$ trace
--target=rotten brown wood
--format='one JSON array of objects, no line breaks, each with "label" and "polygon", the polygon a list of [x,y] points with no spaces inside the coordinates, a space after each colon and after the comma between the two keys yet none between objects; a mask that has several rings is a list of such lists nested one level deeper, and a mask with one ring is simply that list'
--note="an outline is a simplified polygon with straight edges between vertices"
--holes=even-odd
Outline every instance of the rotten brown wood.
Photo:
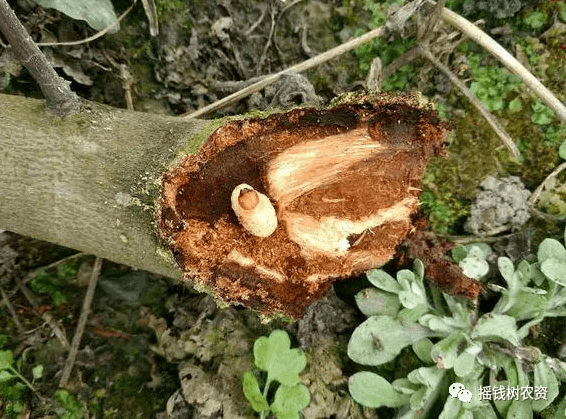
[{"label": "rotten brown wood", "polygon": [[420,259],[425,264],[425,275],[427,279],[435,283],[445,292],[451,295],[458,296],[462,296],[473,302],[477,302],[484,288],[480,282],[465,275],[456,263],[445,255],[446,253],[456,246],[454,242],[442,240],[433,232],[427,230],[427,222],[423,219],[419,219],[415,221],[415,227],[408,235],[406,239],[399,248],[396,257],[396,262],[398,267],[407,266],[412,266],[412,262],[416,259]]},{"label": "rotten brown wood", "polygon": [[[309,305],[324,294],[337,279],[350,277],[384,264],[394,255],[396,247],[412,229],[411,217],[417,210],[422,175],[430,155],[443,153],[449,124],[439,120],[436,111],[418,94],[390,95],[357,96],[330,109],[302,108],[260,119],[247,119],[228,122],[211,134],[196,154],[185,156],[178,166],[167,172],[162,178],[162,193],[156,216],[160,236],[170,247],[187,280],[192,280],[224,301],[243,304],[265,314],[282,313],[295,318],[301,317]],[[278,223],[274,232],[265,238],[252,235],[240,223],[231,206],[232,191],[243,184],[267,196],[275,209]]]}]

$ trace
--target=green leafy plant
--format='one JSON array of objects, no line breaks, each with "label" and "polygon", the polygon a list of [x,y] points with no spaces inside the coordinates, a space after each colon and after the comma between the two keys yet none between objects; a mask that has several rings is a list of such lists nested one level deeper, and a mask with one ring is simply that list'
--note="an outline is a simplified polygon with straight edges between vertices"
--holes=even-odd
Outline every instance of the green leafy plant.
[{"label": "green leafy plant", "polygon": [[[410,48],[415,43],[413,39],[405,37],[397,37],[391,41],[378,38],[357,48],[354,52],[358,60],[358,65],[361,73],[365,74],[369,71],[373,58],[380,57],[383,65],[386,66]],[[408,88],[414,78],[416,72],[412,64],[406,64],[400,68],[393,74],[384,80],[382,88],[384,91],[403,90]],[[364,7],[370,14],[368,25],[371,28],[376,28],[383,25],[387,19],[387,9],[393,5],[400,5],[404,2],[401,0],[388,0],[384,2],[376,2],[372,0],[364,0]],[[357,36],[364,34],[364,29],[360,29],[354,33]]]},{"label": "green leafy plant", "polygon": [[20,372],[11,350],[2,350],[0,353],[0,394],[4,403],[5,413],[11,418],[10,414],[17,415],[24,411],[26,404],[26,386],[36,394],[36,390],[33,384],[36,380],[41,378],[43,374],[43,365],[36,365],[32,370],[33,377],[32,382],[28,381]]},{"label": "green leafy plant", "polygon": [[[13,356],[13,352],[9,350],[0,351],[0,383],[6,382],[16,378],[22,381],[28,388],[34,392],[36,391],[31,382],[28,381],[13,365],[14,361]],[[34,380],[41,378],[43,373],[43,365],[37,365],[32,369],[33,379]]]},{"label": "green leafy plant", "polygon": [[545,141],[551,144],[562,143],[566,138],[566,129],[561,125],[556,124],[548,126],[545,132]]},{"label": "green leafy plant", "polygon": [[[424,285],[424,265],[420,260],[415,261],[413,270],[399,270],[396,279],[380,269],[367,272],[368,280],[376,287],[363,290],[356,295],[356,301],[361,311],[368,317],[352,334],[348,347],[348,355],[354,361],[364,365],[379,366],[394,360],[409,345],[422,365],[408,373],[405,377],[390,381],[374,372],[366,371],[356,373],[349,379],[349,390],[355,401],[372,408],[385,407],[399,408],[397,417],[403,419],[432,417],[432,407],[440,405],[442,419],[461,418],[532,418],[532,411],[553,413],[552,403],[559,397],[559,381],[566,382],[566,363],[542,354],[536,347],[522,346],[521,341],[526,338],[531,327],[539,323],[546,317],[566,316],[566,249],[558,240],[546,239],[539,245],[536,263],[521,262],[515,267],[507,257],[498,257],[498,267],[506,287],[496,287],[502,294],[490,313],[481,313],[461,301],[434,288],[427,294]],[[486,387],[497,389],[545,389],[544,397],[506,397],[492,400],[487,398]],[[455,250],[455,257],[462,262],[467,259],[484,260],[487,255],[487,247],[474,245]],[[469,393],[471,400],[464,402],[448,394],[449,383],[460,383]],[[554,418],[563,417],[566,404],[566,397],[562,396],[563,400],[555,404],[562,406]],[[485,267],[478,270],[482,274]]]},{"label": "green leafy plant", "polygon": [[56,390],[54,397],[55,401],[60,405],[55,409],[57,413],[59,419],[80,419],[84,417],[83,410],[83,404],[67,391],[65,390]]},{"label": "green leafy plant", "polygon": [[523,23],[527,28],[535,30],[541,29],[546,23],[546,13],[539,10],[536,10],[527,14],[523,19]]},{"label": "green leafy plant", "polygon": [[534,49],[534,46],[531,40],[531,38],[526,38],[528,39],[520,39],[518,40],[519,44],[523,47],[524,52],[527,57],[528,60],[531,65],[535,66],[540,63],[538,62],[540,61],[539,57],[537,53]]},{"label": "green leafy plant", "polygon": [[[255,365],[261,370],[267,372],[263,391],[261,391],[256,376],[250,371],[246,371],[243,376],[243,388],[244,394],[256,412],[260,413],[262,419],[267,417],[270,412],[274,413],[278,419],[298,419],[300,411],[310,403],[310,395],[307,388],[299,382],[299,373],[306,367],[306,356],[300,348],[290,349],[290,338],[285,330],[275,330],[267,337],[262,336],[254,342],[254,351]],[[269,404],[267,399],[270,386],[275,381],[280,383],[275,393],[273,402]]]},{"label": "green leafy plant", "polygon": [[471,278],[479,279],[485,276],[489,270],[489,265],[485,259],[492,253],[490,246],[484,243],[479,243],[477,244],[473,244],[455,247],[452,251],[452,257],[459,265],[465,275]]},{"label": "green leafy plant", "polygon": [[400,68],[393,74],[386,79],[383,83],[382,87],[384,91],[395,91],[407,89],[410,85],[411,81],[415,78],[416,74],[415,68],[410,64],[406,64]]},{"label": "green leafy plant", "polygon": [[544,105],[540,99],[536,99],[532,106],[533,113],[531,117],[531,121],[536,124],[541,125],[549,125],[552,121],[553,115],[553,111],[549,108]]},{"label": "green leafy plant", "polygon": [[563,142],[562,142],[559,148],[559,154],[562,159],[566,159],[566,140]]},{"label": "green leafy plant", "polygon": [[[509,93],[518,91],[521,84],[520,78],[504,69],[499,67],[485,66],[481,65],[481,56],[472,53],[469,58],[470,68],[472,72],[474,79],[470,87],[470,91],[491,111],[503,109],[509,106],[505,98]],[[512,110],[516,110],[518,104],[514,102]]]},{"label": "green leafy plant", "polygon": [[544,131],[544,136],[545,142],[549,145],[566,142],[566,130],[563,125],[557,124],[551,124],[553,120],[554,114],[552,110],[544,105],[540,99],[536,99],[532,105],[533,112],[531,116],[531,121],[536,124],[541,126]]},{"label": "green leafy plant", "polygon": [[442,200],[438,199],[434,193],[428,191],[424,191],[419,198],[421,205],[421,209],[428,217],[431,227],[436,231],[443,233],[448,233],[449,227],[455,222],[455,215],[451,209]]},{"label": "green leafy plant", "polygon": [[522,110],[522,102],[519,97],[515,98],[509,102],[509,109],[513,114]]},{"label": "green leafy plant", "polygon": [[67,299],[65,293],[68,281],[76,276],[78,270],[76,262],[57,265],[55,272],[53,274],[44,270],[40,270],[30,282],[30,285],[33,291],[42,294],[49,294],[53,299],[55,305],[59,306],[66,303]]},{"label": "green leafy plant", "polygon": [[387,20],[387,16],[383,9],[383,5],[378,2],[371,0],[364,0],[364,8],[370,12],[371,12],[370,23],[370,27],[376,28],[384,24]]},{"label": "green leafy plant", "polygon": [[557,5],[558,14],[560,18],[563,22],[566,22],[566,4],[562,1],[558,1],[556,7]]},{"label": "green leafy plant", "polygon": [[529,28],[534,30],[541,29],[546,23],[547,17],[545,13],[539,10],[535,10],[524,17],[523,21],[525,25]]}]

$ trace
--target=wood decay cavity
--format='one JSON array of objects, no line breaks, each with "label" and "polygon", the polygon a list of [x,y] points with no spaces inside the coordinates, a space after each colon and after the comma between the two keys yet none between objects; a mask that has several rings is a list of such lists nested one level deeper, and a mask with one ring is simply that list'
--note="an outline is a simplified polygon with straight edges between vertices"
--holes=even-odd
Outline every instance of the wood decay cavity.
[{"label": "wood decay cavity", "polygon": [[[296,318],[301,317],[310,304],[323,296],[336,280],[351,277],[384,264],[394,255],[396,247],[412,229],[411,218],[417,210],[422,176],[431,153],[442,154],[449,127],[419,94],[369,96],[360,96],[329,109],[300,108],[263,119],[254,118],[228,122],[212,133],[195,154],[185,156],[177,167],[171,169],[162,177],[162,192],[156,215],[159,235],[169,245],[185,279],[193,281],[221,300],[245,305],[266,314],[281,313]],[[262,195],[275,213],[276,221],[262,234],[251,234],[245,217],[262,203]]]}]

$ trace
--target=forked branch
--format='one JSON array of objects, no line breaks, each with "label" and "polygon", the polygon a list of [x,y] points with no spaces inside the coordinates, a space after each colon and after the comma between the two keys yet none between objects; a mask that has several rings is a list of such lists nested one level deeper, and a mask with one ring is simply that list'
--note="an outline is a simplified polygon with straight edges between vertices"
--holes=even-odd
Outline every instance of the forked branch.
[{"label": "forked branch", "polygon": [[8,4],[6,0],[0,0],[0,29],[8,41],[15,55],[18,59],[26,68],[40,87],[47,102],[48,107],[51,112],[56,115],[63,116],[73,112],[78,109],[79,101],[77,96],[70,88],[70,83],[59,76],[55,71],[43,53],[33,41],[13,11]]}]

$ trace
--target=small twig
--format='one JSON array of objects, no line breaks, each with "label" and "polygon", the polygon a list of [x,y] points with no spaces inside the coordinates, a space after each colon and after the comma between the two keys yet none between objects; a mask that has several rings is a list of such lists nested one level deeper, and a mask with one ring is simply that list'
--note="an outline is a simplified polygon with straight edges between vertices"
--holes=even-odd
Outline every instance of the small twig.
[{"label": "small twig", "polygon": [[78,97],[70,88],[70,83],[57,74],[43,53],[33,41],[13,11],[8,4],[6,0],[0,0],[0,29],[10,44],[13,52],[18,59],[26,68],[38,84],[47,102],[48,107],[51,113],[60,116],[64,116],[74,112],[79,108],[79,101]]},{"label": "small twig", "polygon": [[427,45],[430,41],[434,33],[434,30],[438,23],[441,17],[442,11],[447,0],[439,0],[434,7],[434,9],[427,22],[424,29],[418,38],[420,38],[418,42],[422,45]]},{"label": "small twig", "polygon": [[219,92],[224,92],[224,93],[228,92],[232,93],[245,88],[258,82],[263,80],[270,75],[265,75],[263,76],[259,76],[250,78],[250,79],[238,81],[213,81],[211,88]]},{"label": "small twig", "polygon": [[360,46],[373,39],[382,36],[384,32],[383,27],[379,27],[357,38],[351,40],[303,62],[276,73],[268,76],[258,82],[209,105],[202,108],[189,114],[183,115],[184,118],[197,118],[203,115],[222,108],[228,105],[236,102],[268,86],[278,80],[281,75],[293,72],[299,73],[326,62]]},{"label": "small twig", "polygon": [[[66,337],[64,330],[61,329],[49,312],[45,312],[41,314],[42,320],[50,327],[54,334],[59,340],[63,348],[69,348],[69,343]],[[22,281],[17,281],[18,286],[20,290],[24,295],[27,300],[34,308],[37,313],[38,303],[33,294]]]},{"label": "small twig", "polygon": [[29,272],[26,276],[21,282],[24,284],[26,284],[32,279],[36,276],[39,271],[45,271],[50,269],[58,265],[70,261],[86,254],[83,252],[79,252],[64,258],[58,260],[52,263],[33,270]]},{"label": "small twig", "polygon": [[564,217],[559,217],[544,213],[538,210],[535,206],[545,186],[561,172],[566,169],[566,162],[562,162],[553,172],[547,176],[543,182],[538,186],[528,199],[528,203],[531,211],[538,216],[549,220],[550,221],[564,221]]},{"label": "small twig", "polygon": [[303,51],[309,58],[317,55],[316,52],[311,49],[308,45],[307,38],[307,34],[308,26],[305,20],[304,16],[302,16],[301,29],[302,34],[301,37],[301,46],[303,50]]},{"label": "small twig", "polygon": [[533,207],[529,208],[532,214],[549,222],[559,223],[560,222],[564,222],[565,218],[563,217],[547,214]]},{"label": "small twig", "polygon": [[281,50],[278,46],[277,39],[277,34],[276,32],[277,26],[281,20],[283,15],[291,8],[303,1],[304,0],[294,0],[293,2],[284,7],[278,15],[275,24],[273,42],[273,44],[276,50],[279,54],[281,54]]},{"label": "small twig", "polygon": [[241,74],[243,78],[248,78],[248,70],[244,64],[242,60],[240,52],[238,48],[234,47],[233,48],[233,53],[235,62],[236,60],[237,67],[239,71],[239,74]]},{"label": "small twig", "polygon": [[278,19],[279,21],[281,17],[285,12],[299,3],[303,1],[304,0],[294,0],[293,2],[288,5],[284,8],[283,8],[278,17]]},{"label": "small twig", "polygon": [[263,20],[266,14],[268,7],[265,7],[262,12],[259,18],[248,30],[244,32],[244,36],[247,37],[251,35],[251,34]]},{"label": "small twig", "polygon": [[458,79],[450,70],[450,69],[443,64],[427,49],[419,47],[421,54],[434,64],[437,68],[445,74],[455,86],[459,88],[468,99],[480,112],[508,148],[515,159],[519,159],[520,153],[517,147],[511,138],[496,120],[486,107],[470,91],[463,82]]},{"label": "small twig", "polygon": [[114,68],[118,70],[124,92],[126,104],[128,110],[134,110],[133,102],[132,97],[132,88],[134,85],[134,78],[127,65],[118,63],[114,60],[104,51],[103,52],[104,55]]},{"label": "small twig", "polygon": [[464,245],[472,243],[493,243],[501,241],[503,239],[512,237],[515,234],[513,233],[501,236],[470,235],[465,235],[461,236],[457,235],[437,234],[438,237],[444,240],[447,240],[454,243],[458,245]]},{"label": "small twig", "polygon": [[528,200],[529,205],[534,206],[539,198],[542,191],[548,182],[554,178],[562,171],[566,169],[566,162],[561,163],[552,173],[548,175],[545,179],[535,190],[531,195]]},{"label": "small twig", "polygon": [[110,30],[118,23],[131,11],[135,4],[136,4],[137,0],[134,0],[131,6],[124,12],[119,16],[117,20],[102,30],[87,38],[80,40],[76,41],[62,42],[42,43],[38,43],[35,45],[42,46],[71,46],[78,45],[90,42],[99,38],[106,34]]},{"label": "small twig", "polygon": [[399,32],[397,33],[403,34],[406,24],[406,23],[410,18],[427,0],[413,0],[408,2],[396,11],[393,15],[389,17],[385,25],[389,31]]},{"label": "small twig", "polygon": [[7,369],[21,380],[22,380],[27,387],[41,400],[44,401],[43,397],[39,394],[35,388],[17,369],[10,365]]},{"label": "small twig", "polygon": [[[159,33],[159,28],[157,14],[156,6],[154,0],[142,0],[143,7],[145,11],[149,23],[150,33],[151,36],[157,36]],[[134,3],[135,5],[135,0]]]},{"label": "small twig", "polygon": [[26,332],[22,325],[17,316],[17,314],[13,306],[10,301],[8,296],[2,287],[0,285],[0,292],[2,296],[4,303],[10,312],[11,315],[20,335],[22,335]]},{"label": "small twig", "polygon": [[275,12],[272,8],[271,15],[271,26],[269,35],[261,56],[256,67],[256,71],[261,68],[265,59],[266,59],[267,53],[268,50],[272,42],[274,32],[276,24],[275,13]]},{"label": "small twig", "polygon": [[103,258],[97,257],[94,264],[90,280],[84,300],[81,312],[71,346],[63,371],[59,384],[59,387],[66,387],[78,352],[79,347],[86,324],[94,296],[95,291],[102,264]]},{"label": "small twig", "polygon": [[500,45],[492,38],[472,23],[459,15],[446,8],[443,8],[441,16],[444,21],[458,29],[493,55],[512,72],[522,79],[525,84],[532,89],[537,96],[550,108],[554,111],[556,116],[565,123],[566,121],[566,108],[556,97],[552,92],[548,89],[531,73]]}]

